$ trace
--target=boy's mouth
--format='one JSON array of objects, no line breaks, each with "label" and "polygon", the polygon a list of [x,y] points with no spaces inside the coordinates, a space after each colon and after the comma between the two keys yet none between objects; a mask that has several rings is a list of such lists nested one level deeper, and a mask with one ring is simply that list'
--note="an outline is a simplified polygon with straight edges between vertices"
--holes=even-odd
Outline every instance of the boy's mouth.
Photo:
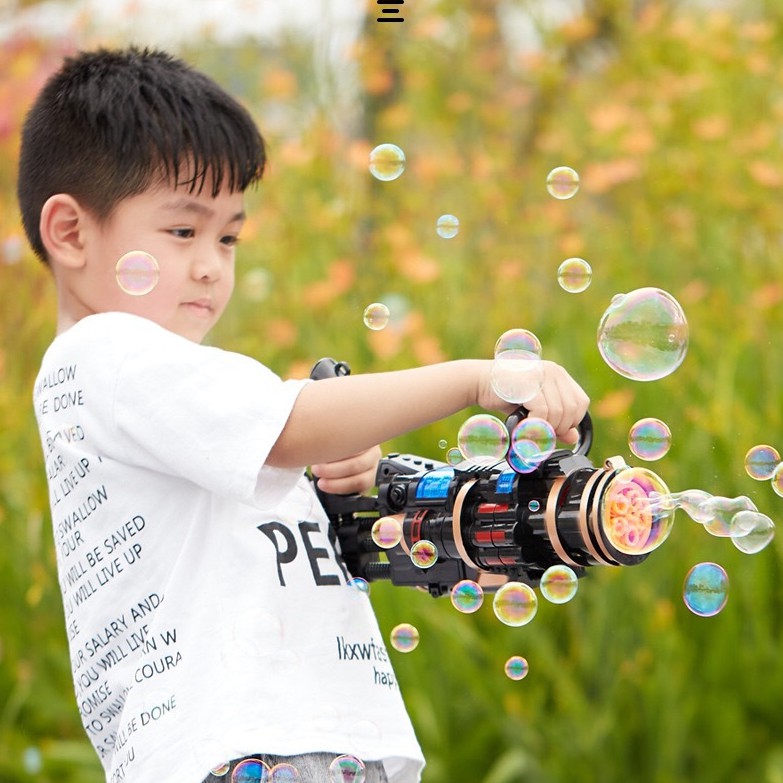
[{"label": "boy's mouth", "polygon": [[211,315],[213,311],[212,300],[207,298],[200,298],[195,300],[184,302],[183,306],[187,308],[196,315],[205,316]]}]

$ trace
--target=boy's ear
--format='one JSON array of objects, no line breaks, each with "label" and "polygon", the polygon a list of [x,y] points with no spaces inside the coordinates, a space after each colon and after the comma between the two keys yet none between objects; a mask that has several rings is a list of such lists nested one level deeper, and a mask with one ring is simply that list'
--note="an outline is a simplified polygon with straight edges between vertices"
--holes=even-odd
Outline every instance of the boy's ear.
[{"label": "boy's ear", "polygon": [[75,198],[67,194],[55,194],[46,201],[41,211],[40,232],[42,241],[50,261],[72,269],[80,268],[85,262],[86,230],[88,221],[87,213]]}]

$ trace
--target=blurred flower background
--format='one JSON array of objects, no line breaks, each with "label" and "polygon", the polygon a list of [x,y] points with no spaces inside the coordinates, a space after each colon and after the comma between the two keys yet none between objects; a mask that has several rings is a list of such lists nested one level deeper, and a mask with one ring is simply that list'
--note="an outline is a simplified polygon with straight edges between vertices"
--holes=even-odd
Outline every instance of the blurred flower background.
[{"label": "blurred flower background", "polygon": [[[133,44],[166,46],[213,76],[250,108],[269,142],[271,166],[262,186],[248,195],[249,219],[238,253],[238,285],[233,303],[210,341],[252,355],[284,376],[304,376],[321,356],[335,356],[362,373],[462,357],[490,357],[497,337],[509,328],[529,328],[542,342],[544,357],[563,363],[591,395],[595,436],[591,457],[596,464],[616,453],[637,464],[627,445],[628,430],[641,417],[657,417],[671,430],[671,450],[653,466],[673,490],[698,488],[720,496],[748,495],[762,512],[780,521],[783,499],[744,472],[744,455],[758,443],[783,448],[781,413],[782,351],[783,7],[772,0],[410,0],[401,7],[403,24],[380,24],[375,2],[359,0],[191,0],[187,2],[0,2],[0,371],[0,783],[98,783],[103,775],[82,730],[74,698],[53,550],[44,469],[30,400],[39,359],[54,334],[54,296],[48,273],[29,253],[13,196],[20,125],[33,96],[64,55],[88,46]],[[448,601],[374,582],[371,595],[385,634],[402,621],[416,625],[422,641],[413,653],[393,653],[396,672],[428,760],[423,783],[463,780],[479,783],[672,783],[783,783],[783,710],[781,542],[748,556],[680,516],[667,543],[634,568],[592,569],[573,601],[561,606],[543,604],[530,626],[508,629],[484,606],[475,616],[458,614]],[[656,285],[677,297],[688,317],[691,344],[681,368],[661,380],[646,384],[617,375],[603,362],[596,346],[596,326],[614,294]],[[697,618],[682,604],[683,579],[700,560],[721,563],[732,582],[727,608],[713,618]],[[465,416],[455,416],[383,447],[443,459]],[[368,173],[368,153],[381,142],[398,145],[407,156],[404,174],[384,182]],[[573,256],[589,261],[593,280],[580,294],[563,290],[556,277],[560,264]],[[571,199],[557,200],[546,191],[547,172],[563,164],[580,173],[580,189]],[[373,301],[387,304],[391,318],[385,329],[367,329],[362,313]],[[518,682],[505,677],[503,664],[512,654],[526,657],[530,673]],[[458,232],[445,239],[435,228],[442,214],[458,218]]]}]

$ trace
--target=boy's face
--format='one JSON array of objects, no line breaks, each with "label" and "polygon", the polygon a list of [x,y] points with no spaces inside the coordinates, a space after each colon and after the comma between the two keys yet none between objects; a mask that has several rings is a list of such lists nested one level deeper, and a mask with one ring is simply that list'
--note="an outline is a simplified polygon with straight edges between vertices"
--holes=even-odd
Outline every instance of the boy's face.
[{"label": "boy's face", "polygon": [[[223,190],[213,199],[208,181],[201,193],[189,193],[186,188],[162,184],[120,202],[106,221],[92,223],[87,244],[87,277],[83,282],[80,298],[90,312],[121,311],[143,316],[171,331],[195,342],[201,342],[223,313],[233,291],[235,244],[245,218],[242,193]],[[158,282],[150,292],[143,295],[130,295],[117,283],[116,264],[121,257],[132,251],[142,251],[156,258],[159,269]]]}]

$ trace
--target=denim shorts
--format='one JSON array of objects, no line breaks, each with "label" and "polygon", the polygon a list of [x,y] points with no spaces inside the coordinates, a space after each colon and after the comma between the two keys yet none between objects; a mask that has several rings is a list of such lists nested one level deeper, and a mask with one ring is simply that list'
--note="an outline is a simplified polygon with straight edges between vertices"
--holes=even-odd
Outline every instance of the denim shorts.
[{"label": "denim shorts", "polygon": [[[255,754],[233,760],[228,764],[228,769],[215,770],[204,779],[203,783],[252,783],[256,780],[264,780],[264,783],[275,783],[274,775],[263,778],[259,775],[252,775],[253,770],[264,769],[259,765],[241,765],[238,774],[234,774],[235,769],[245,761],[250,759],[263,761],[271,772],[276,765],[289,765],[298,771],[297,783],[340,783],[353,783],[353,776],[330,778],[330,766],[338,754],[323,752],[288,756],[278,756],[267,754]],[[364,762],[365,772],[364,783],[389,783],[381,761]],[[281,774],[280,779],[287,781],[292,779],[292,775],[285,776]],[[244,774],[245,770],[251,774]]]}]

